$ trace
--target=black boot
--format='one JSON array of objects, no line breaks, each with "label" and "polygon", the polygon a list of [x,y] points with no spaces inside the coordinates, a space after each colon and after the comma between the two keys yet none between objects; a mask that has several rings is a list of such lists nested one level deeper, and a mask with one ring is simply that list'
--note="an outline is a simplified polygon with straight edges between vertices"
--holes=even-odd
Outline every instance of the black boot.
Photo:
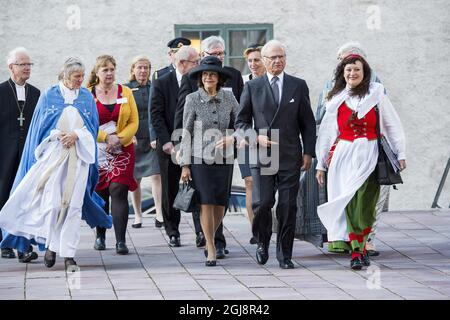
[{"label": "black boot", "polygon": [[106,249],[105,238],[106,229],[105,228],[97,227],[96,230],[97,237],[94,245],[94,249],[97,250],[104,250]]}]

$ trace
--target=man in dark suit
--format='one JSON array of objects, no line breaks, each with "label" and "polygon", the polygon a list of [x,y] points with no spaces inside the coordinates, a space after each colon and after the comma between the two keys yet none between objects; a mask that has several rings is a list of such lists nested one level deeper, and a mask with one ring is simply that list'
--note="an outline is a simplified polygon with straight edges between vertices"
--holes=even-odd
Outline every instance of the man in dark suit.
[{"label": "man in dark suit", "polygon": [[175,65],[175,53],[183,46],[188,46],[192,43],[189,39],[181,37],[178,37],[171,40],[167,43],[168,51],[167,53],[169,58],[170,63],[171,64],[167,66],[154,72],[152,78],[152,82],[159,77],[160,78],[166,74],[170,72],[175,70],[174,63]]},{"label": "man in dark suit", "polygon": [[173,203],[178,192],[181,169],[174,161],[175,157],[171,158],[175,155],[174,142],[172,139],[172,133],[174,130],[174,124],[175,110],[177,105],[178,99],[179,88],[182,76],[198,64],[199,56],[197,51],[193,48],[184,45],[175,55],[175,65],[176,69],[157,79],[153,82],[151,92],[151,119],[157,138],[157,152],[160,166],[162,191],[162,210],[166,232],[170,239],[169,245],[173,247],[178,247],[181,245],[180,240],[180,234],[178,229],[180,220],[180,211],[173,208]]},{"label": "man in dark suit", "polygon": [[[258,153],[257,161],[250,160],[250,164],[253,181],[253,209],[255,215],[252,228],[253,234],[258,241],[256,256],[259,264],[265,264],[268,259],[268,251],[272,230],[272,217],[271,210],[275,202],[275,194],[278,190],[278,203],[276,214],[278,223],[276,252],[280,267],[284,269],[293,269],[292,254],[297,206],[296,201],[299,185],[300,170],[307,170],[311,165],[312,158],[315,154],[315,145],[316,133],[315,120],[310,106],[309,91],[305,81],[285,73],[286,57],[285,47],[278,41],[272,39],[262,49],[263,60],[267,71],[266,75],[255,79],[246,83],[240,102],[240,108],[236,121],[236,129],[248,130],[252,128],[253,120]],[[267,152],[270,163],[270,168],[263,155]],[[304,150],[302,156],[302,141]]]},{"label": "man in dark suit", "polygon": [[[197,80],[189,78],[187,75],[182,78],[176,113],[175,116],[175,129],[181,129],[183,124],[183,115],[185,100],[187,95],[198,90]],[[202,57],[211,56],[216,56],[224,64],[225,52],[225,44],[223,38],[216,36],[211,36],[202,40],[201,47],[202,50],[201,55]],[[240,71],[232,67],[224,66],[223,68],[232,76],[228,78],[224,86],[224,90],[232,90],[232,91],[238,103],[243,89],[243,80]],[[225,258],[225,254],[229,252],[226,249],[226,241],[223,232],[223,223],[221,223],[215,235],[216,257],[219,259]],[[201,228],[200,224],[196,225],[196,231]],[[199,219],[194,219],[194,223],[197,220],[199,223]],[[193,214],[199,215],[199,211]],[[232,174],[229,178],[232,179]]]}]

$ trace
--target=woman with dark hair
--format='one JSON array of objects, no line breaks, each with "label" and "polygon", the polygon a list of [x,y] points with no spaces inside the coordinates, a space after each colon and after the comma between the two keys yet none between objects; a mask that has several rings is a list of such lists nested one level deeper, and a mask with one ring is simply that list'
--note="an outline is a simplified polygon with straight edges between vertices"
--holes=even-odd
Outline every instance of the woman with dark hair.
[{"label": "woman with dark hair", "polygon": [[207,257],[206,266],[216,266],[216,250],[214,242],[214,235],[223,219],[225,207],[228,203],[230,186],[234,160],[234,145],[235,139],[232,134],[238,106],[237,101],[231,91],[227,91],[222,88],[226,80],[231,75],[222,66],[221,60],[213,56],[207,56],[201,61],[199,66],[191,70],[189,76],[194,79],[198,79],[199,89],[186,97],[183,118],[183,135],[181,145],[181,154],[180,165],[182,169],[181,179],[184,183],[192,180],[193,186],[197,193],[198,204],[200,205],[200,221],[206,240],[206,248],[205,253]]},{"label": "woman with dark hair", "polygon": [[363,266],[369,266],[370,262],[365,245],[375,219],[375,206],[378,199],[380,187],[376,179],[375,169],[378,157],[378,149],[376,127],[377,117],[376,106],[379,114],[380,133],[387,138],[400,163],[401,170],[406,169],[405,154],[405,136],[400,119],[385,92],[382,84],[370,82],[371,74],[369,64],[359,55],[353,54],[346,57],[338,66],[335,73],[335,83],[327,97],[326,112],[320,127],[316,149],[318,163],[316,177],[320,186],[324,185],[325,171],[328,171],[327,189],[329,201],[318,207],[318,214],[328,233],[329,249],[351,250],[352,256],[350,265],[353,270],[360,270]]}]

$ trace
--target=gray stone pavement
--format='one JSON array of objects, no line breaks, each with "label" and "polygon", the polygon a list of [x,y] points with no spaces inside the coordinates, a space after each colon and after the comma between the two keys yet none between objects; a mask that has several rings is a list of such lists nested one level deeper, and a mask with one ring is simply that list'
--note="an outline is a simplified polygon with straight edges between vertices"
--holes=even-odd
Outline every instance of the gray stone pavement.
[{"label": "gray stone pavement", "polygon": [[450,299],[450,211],[416,211],[412,212],[391,212],[384,214],[379,226],[378,245],[381,255],[372,259],[372,267],[356,272],[349,269],[349,257],[345,255],[331,254],[306,242],[295,240],[293,258],[297,268],[290,270],[280,269],[275,258],[275,246],[272,240],[269,262],[263,266],[257,265],[255,257],[255,246],[249,244],[250,234],[249,224],[244,214],[230,213],[225,218],[225,232],[230,252],[226,259],[219,260],[217,267],[205,267],[203,250],[195,247],[195,236],[190,215],[183,215],[180,226],[182,246],[178,248],[169,247],[163,230],[154,228],[154,215],[145,215],[142,229],[133,229],[130,222],[127,237],[130,254],[126,256],[116,256],[113,230],[107,231],[107,251],[93,251],[94,231],[83,224],[82,235],[76,259],[81,271],[65,274],[63,260],[59,257],[55,266],[49,270],[43,264],[43,252],[34,263],[21,264],[15,259],[0,259],[0,299],[77,299],[92,300],[139,299],[160,300],[191,299],[200,300],[207,299],[252,300],[281,299],[285,300],[330,299]]}]

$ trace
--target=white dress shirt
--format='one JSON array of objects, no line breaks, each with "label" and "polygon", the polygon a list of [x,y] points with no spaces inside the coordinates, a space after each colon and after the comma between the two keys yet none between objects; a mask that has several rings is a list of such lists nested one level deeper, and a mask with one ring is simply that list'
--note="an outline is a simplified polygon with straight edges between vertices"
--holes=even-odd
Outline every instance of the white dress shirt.
[{"label": "white dress shirt", "polygon": [[[281,101],[282,96],[282,92],[284,77],[284,71],[278,75],[278,83],[277,83],[279,90],[279,97],[280,101],[278,101],[278,105]],[[273,75],[268,72],[266,73],[269,81],[269,84],[272,84],[272,79],[276,76],[274,75]]]}]

